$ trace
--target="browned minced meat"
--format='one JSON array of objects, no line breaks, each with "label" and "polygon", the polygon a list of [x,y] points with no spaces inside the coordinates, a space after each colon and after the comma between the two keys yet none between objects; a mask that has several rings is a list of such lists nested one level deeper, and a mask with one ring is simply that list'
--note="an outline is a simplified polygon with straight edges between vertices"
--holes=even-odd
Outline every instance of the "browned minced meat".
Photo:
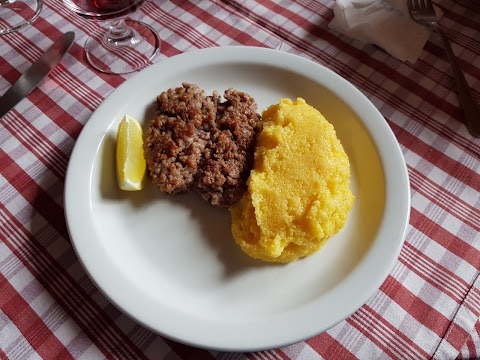
[{"label": "browned minced meat", "polygon": [[150,123],[144,145],[144,153],[148,168],[154,184],[159,187],[161,191],[174,194],[194,187],[204,199],[217,206],[229,206],[238,201],[246,189],[246,182],[253,165],[254,142],[260,119],[255,100],[246,93],[232,89],[226,90],[224,94],[225,101],[221,101],[221,97],[215,90],[210,97],[196,85],[183,83],[182,87],[172,88],[160,94],[157,98],[157,107],[154,120]]}]

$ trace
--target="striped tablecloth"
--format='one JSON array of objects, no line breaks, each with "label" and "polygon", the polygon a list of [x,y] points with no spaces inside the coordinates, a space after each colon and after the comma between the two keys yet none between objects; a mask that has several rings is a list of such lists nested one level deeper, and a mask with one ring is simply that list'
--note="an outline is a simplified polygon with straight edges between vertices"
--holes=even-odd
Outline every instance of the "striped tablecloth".
[{"label": "striped tablecloth", "polygon": [[[410,178],[412,209],[405,244],[391,273],[369,301],[351,316],[327,331],[303,342],[277,349],[255,353],[223,353],[192,348],[169,340],[147,330],[123,314],[104,297],[89,279],[76,257],[67,232],[63,205],[65,173],[75,141],[92,113],[113,90],[131,76],[101,75],[86,64],[83,43],[97,25],[68,12],[59,0],[46,0],[42,15],[33,25],[19,32],[0,37],[0,95],[64,32],[73,31],[77,34],[74,45],[62,61],[37,89],[0,120],[0,358],[17,359],[88,359],[107,358],[198,359],[202,358],[233,359],[386,358],[415,359],[430,358],[447,359],[480,357],[480,250],[480,140],[471,137],[463,124],[463,114],[440,37],[433,33],[416,64],[404,63],[388,55],[380,49],[329,31],[328,24],[333,18],[333,0],[160,0],[148,1],[132,16],[154,26],[162,40],[161,53],[154,62],[197,48],[237,45],[262,46],[300,55],[324,65],[353,83],[376,105],[396,135],[406,160]],[[476,99],[480,104],[480,10],[475,0],[437,0],[436,4],[444,11],[443,21]]]}]

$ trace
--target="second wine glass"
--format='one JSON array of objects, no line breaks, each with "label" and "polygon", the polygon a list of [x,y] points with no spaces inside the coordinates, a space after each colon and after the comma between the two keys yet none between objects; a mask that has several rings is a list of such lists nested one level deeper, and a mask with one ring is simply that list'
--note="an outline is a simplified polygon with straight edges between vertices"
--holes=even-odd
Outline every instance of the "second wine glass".
[{"label": "second wine glass", "polygon": [[134,12],[142,5],[145,0],[62,0],[65,6],[84,18],[107,22],[107,28],[103,28],[89,37],[85,44],[86,57],[89,63],[96,69],[102,72],[112,74],[123,74],[136,71],[150,64],[152,59],[159,53],[160,41],[158,34],[151,26],[139,21],[124,19],[130,14]]},{"label": "second wine glass", "polygon": [[29,25],[38,18],[43,6],[43,0],[0,0],[0,35],[17,31]]}]

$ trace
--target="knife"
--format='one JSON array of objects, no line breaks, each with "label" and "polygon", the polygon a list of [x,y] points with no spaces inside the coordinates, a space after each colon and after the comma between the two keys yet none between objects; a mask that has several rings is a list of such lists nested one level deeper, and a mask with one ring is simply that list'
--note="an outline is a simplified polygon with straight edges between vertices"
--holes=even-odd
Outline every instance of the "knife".
[{"label": "knife", "polygon": [[42,56],[28,69],[24,73],[7,91],[0,99],[0,118],[2,117],[33,90],[50,72],[59,62],[72,45],[75,37],[75,33],[70,31],[61,36]]}]

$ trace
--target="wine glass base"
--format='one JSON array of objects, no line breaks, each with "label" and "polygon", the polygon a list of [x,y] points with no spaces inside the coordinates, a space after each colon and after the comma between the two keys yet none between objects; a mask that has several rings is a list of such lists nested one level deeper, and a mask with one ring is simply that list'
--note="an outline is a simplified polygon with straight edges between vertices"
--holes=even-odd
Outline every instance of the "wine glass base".
[{"label": "wine glass base", "polygon": [[43,7],[43,2],[39,0],[24,0],[8,1],[0,0],[0,35],[17,31],[29,25],[37,19]]},{"label": "wine glass base", "polygon": [[108,30],[104,29],[96,33],[87,40],[85,44],[86,57],[89,63],[96,69],[101,72],[109,74],[125,74],[137,71],[150,64],[152,59],[158,54],[160,47],[160,39],[158,33],[149,25],[139,21],[126,19],[125,23],[132,31],[133,36],[118,41],[114,41],[108,37]]}]

